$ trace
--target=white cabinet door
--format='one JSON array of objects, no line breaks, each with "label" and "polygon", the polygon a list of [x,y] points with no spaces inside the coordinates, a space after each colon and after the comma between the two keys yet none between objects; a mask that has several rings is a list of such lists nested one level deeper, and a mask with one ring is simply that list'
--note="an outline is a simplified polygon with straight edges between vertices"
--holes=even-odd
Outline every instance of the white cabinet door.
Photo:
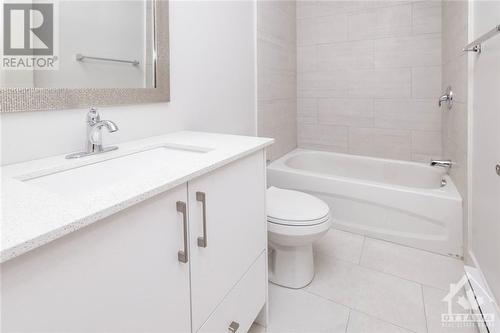
[{"label": "white cabinet door", "polygon": [[182,214],[178,213],[176,207],[177,201],[187,202],[186,184],[168,192],[161,194],[3,264],[2,269],[2,332],[118,332],[174,332],[179,333],[190,332],[189,263],[181,263],[178,259],[178,251],[183,249],[183,231]]},{"label": "white cabinet door", "polygon": [[[259,255],[266,247],[265,180],[265,153],[260,151],[188,183],[189,198],[191,281],[192,313],[193,333],[199,329],[231,289],[242,277]],[[205,200],[206,225],[205,232],[203,226],[203,196]]]}]

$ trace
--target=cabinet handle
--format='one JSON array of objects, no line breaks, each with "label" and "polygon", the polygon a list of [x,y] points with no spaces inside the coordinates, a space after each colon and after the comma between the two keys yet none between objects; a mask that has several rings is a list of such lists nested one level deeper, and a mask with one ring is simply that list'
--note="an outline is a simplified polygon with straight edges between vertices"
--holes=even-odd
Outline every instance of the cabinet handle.
[{"label": "cabinet handle", "polygon": [[234,321],[232,322],[231,323],[228,328],[229,333],[233,333],[237,332],[237,329],[238,331],[240,324]]},{"label": "cabinet handle", "polygon": [[198,237],[197,240],[197,244],[199,247],[206,248],[207,246],[207,226],[206,205],[206,194],[203,192],[196,192],[196,199],[197,201],[202,203],[202,207],[203,213],[202,211],[203,223],[203,236]]},{"label": "cabinet handle", "polygon": [[179,250],[178,253],[178,260],[183,263],[187,263],[188,261],[188,244],[187,223],[187,218],[186,203],[179,200],[176,204],[177,212],[182,213],[183,217],[183,242],[184,250]]}]

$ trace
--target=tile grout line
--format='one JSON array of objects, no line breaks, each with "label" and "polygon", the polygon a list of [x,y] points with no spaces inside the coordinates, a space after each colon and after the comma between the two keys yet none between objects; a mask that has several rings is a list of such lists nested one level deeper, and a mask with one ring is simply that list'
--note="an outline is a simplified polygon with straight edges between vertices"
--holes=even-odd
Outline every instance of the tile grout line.
[{"label": "tile grout line", "polygon": [[409,282],[410,282],[427,287],[437,289],[443,291],[449,291],[449,290],[434,286],[430,285],[417,281],[396,275],[392,273],[387,272],[373,268],[365,266],[361,264],[356,264],[345,260],[339,259],[335,257],[329,256],[330,257],[336,260],[338,260],[345,263],[349,263],[371,271],[386,275],[403,280]]},{"label": "tile grout line", "polygon": [[[382,274],[386,275],[403,280],[409,282],[410,282],[427,287],[437,289],[443,291],[450,291],[447,289],[445,289],[420,282],[396,275],[392,273],[387,272],[370,267],[365,266],[360,263],[356,263],[327,254],[320,252],[316,251],[317,255],[324,256],[340,261],[340,262],[358,266],[364,269],[365,269]],[[361,254],[360,258],[360,260],[362,256]]]},{"label": "tile grout line", "polygon": [[403,39],[405,38],[410,39],[422,37],[423,38],[436,37],[439,35],[442,39],[442,32],[438,31],[433,31],[429,32],[425,32],[413,34],[413,32],[409,33],[404,33],[401,35],[384,35],[369,37],[356,37],[350,38],[334,41],[306,42],[301,44],[297,43],[296,48],[301,48],[317,46],[324,46],[354,43],[359,42],[365,42],[385,40],[392,39]]},{"label": "tile grout line", "polygon": [[421,289],[421,293],[423,306],[424,316],[425,321],[426,331],[429,332],[427,313],[426,305],[425,300],[423,287],[425,286],[422,284],[420,285]]},{"label": "tile grout line", "polygon": [[[350,315],[352,311],[355,311],[382,322],[391,325],[408,331],[414,333],[419,333],[413,330],[391,322],[377,316],[368,313],[362,310],[348,306],[344,304],[325,297],[323,296],[307,290],[305,289],[301,289],[301,290],[310,295],[335,304],[338,305],[345,307],[349,310],[349,318],[350,320]],[[282,288],[284,287],[279,287]]]},{"label": "tile grout line", "polygon": [[[465,265],[463,261],[455,258],[439,254],[424,250],[418,249],[393,242],[378,239],[365,236],[365,239],[372,239],[379,242],[383,242],[398,246],[400,246],[414,250],[423,252],[427,255],[431,255],[436,256],[439,258],[447,258],[451,261],[455,261],[460,262],[462,266]],[[450,291],[444,288],[438,287],[431,285],[418,281],[413,280],[391,273],[376,269],[377,268],[368,267],[364,265],[360,262],[359,266],[374,271],[382,273],[396,277],[405,280],[419,284],[428,287],[433,288],[444,291]],[[365,247],[365,243],[363,243],[363,247],[362,251],[364,254]],[[450,281],[451,284],[454,281]]]},{"label": "tile grout line", "polygon": [[344,332],[347,333],[349,326],[351,315],[352,310],[353,309],[349,308],[348,316],[347,319]]},{"label": "tile grout line", "polygon": [[394,323],[388,321],[367,313],[366,312],[355,309],[349,309],[358,312],[365,315],[369,317],[380,321],[387,324],[400,328],[409,332],[415,333],[419,333],[413,330]]},{"label": "tile grout line", "polygon": [[356,263],[360,266],[362,266],[361,263],[362,259],[365,249],[366,238],[368,237],[364,236],[363,235],[363,239],[360,253],[358,260],[358,263]]},{"label": "tile grout line", "polygon": [[[427,313],[427,308],[425,302],[424,292],[423,287],[433,288],[437,290],[446,291],[446,290],[439,287],[429,285],[416,281],[411,280],[394,274],[378,270],[373,268],[367,267],[361,264],[361,260],[367,249],[366,246],[366,241],[371,237],[363,236],[363,241],[359,258],[360,258],[359,263],[349,261],[322,253],[318,253],[319,256],[324,256],[329,257],[342,263],[350,265],[355,265],[359,267],[373,272],[377,272],[384,275],[389,276],[418,285],[421,294],[422,304],[422,309],[425,322],[425,329],[427,333],[429,329]],[[340,303],[332,299],[328,298],[306,289],[303,290],[310,294],[333,303],[341,305],[347,307],[349,310],[349,318],[350,318],[352,310],[362,313],[374,318],[409,331],[416,332],[409,329],[393,323],[381,318],[366,313],[346,305],[347,304]],[[438,254],[433,253],[428,251],[422,251],[428,254],[443,257]],[[396,243],[388,242],[387,243],[394,244]],[[397,244],[395,245],[402,246]]]}]

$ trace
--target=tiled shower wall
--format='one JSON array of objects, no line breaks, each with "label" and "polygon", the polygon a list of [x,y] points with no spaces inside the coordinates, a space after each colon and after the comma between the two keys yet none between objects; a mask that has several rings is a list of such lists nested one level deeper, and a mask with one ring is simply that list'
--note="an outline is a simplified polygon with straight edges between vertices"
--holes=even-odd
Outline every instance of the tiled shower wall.
[{"label": "tiled shower wall", "polygon": [[428,161],[430,157],[441,157],[441,113],[436,104],[441,91],[441,1],[299,1],[297,5],[298,145],[301,147],[407,160]]},{"label": "tiled shower wall", "polygon": [[[443,26],[442,57],[442,83],[443,89],[451,84],[454,94],[454,104],[451,110],[443,109],[442,116],[443,150],[443,157],[451,160],[455,163],[449,172],[464,201],[464,221],[467,222],[467,162],[468,128],[467,96],[468,90],[467,58],[468,54],[461,50],[468,42],[468,1],[443,1],[442,22]],[[463,235],[467,236],[466,229]],[[467,244],[466,238],[463,244]]]},{"label": "tiled shower wall", "polygon": [[281,156],[297,147],[297,125],[296,120],[297,116],[296,39],[296,6],[295,1],[258,0],[257,5],[257,21],[258,93],[258,122],[257,127],[259,136],[275,137],[276,143],[268,149],[268,158],[272,160]]}]

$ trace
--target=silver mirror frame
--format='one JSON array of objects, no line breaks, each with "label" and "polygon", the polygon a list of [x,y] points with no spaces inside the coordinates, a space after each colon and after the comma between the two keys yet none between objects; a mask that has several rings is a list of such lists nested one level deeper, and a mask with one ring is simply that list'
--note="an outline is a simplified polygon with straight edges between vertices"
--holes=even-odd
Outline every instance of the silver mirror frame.
[{"label": "silver mirror frame", "polygon": [[43,111],[82,108],[93,106],[102,106],[123,105],[166,102],[170,100],[170,87],[169,76],[170,72],[169,61],[169,29],[168,8],[169,4],[167,0],[153,0],[155,7],[155,34],[156,64],[155,72],[156,88],[81,88],[77,89],[59,88],[0,88],[0,113],[31,111]]}]

